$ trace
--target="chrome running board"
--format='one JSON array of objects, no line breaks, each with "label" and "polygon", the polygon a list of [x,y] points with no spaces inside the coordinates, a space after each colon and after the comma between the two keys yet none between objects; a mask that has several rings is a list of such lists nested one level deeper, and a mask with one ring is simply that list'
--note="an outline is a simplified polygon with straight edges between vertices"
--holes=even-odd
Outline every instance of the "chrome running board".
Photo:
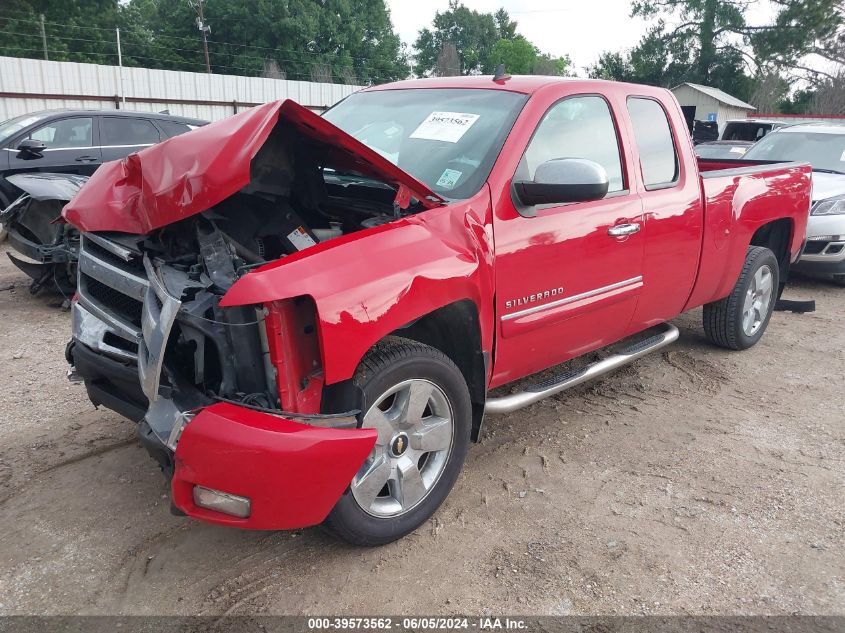
[{"label": "chrome running board", "polygon": [[568,371],[528,387],[524,391],[497,398],[488,398],[485,407],[485,414],[507,414],[615,370],[676,341],[679,336],[679,331],[673,324],[663,323],[663,331],[639,342],[629,345],[613,355],[589,365]]}]

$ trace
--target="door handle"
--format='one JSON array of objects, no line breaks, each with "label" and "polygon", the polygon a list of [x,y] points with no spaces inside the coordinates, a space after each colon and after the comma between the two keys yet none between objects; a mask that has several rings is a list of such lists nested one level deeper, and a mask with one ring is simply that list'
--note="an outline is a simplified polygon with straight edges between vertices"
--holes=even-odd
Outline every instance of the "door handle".
[{"label": "door handle", "polygon": [[608,235],[615,237],[622,237],[634,234],[640,231],[641,227],[640,223],[627,223],[616,225],[608,229]]},{"label": "door handle", "polygon": [[82,156],[75,159],[76,162],[95,162],[99,159],[98,158],[93,156]]}]

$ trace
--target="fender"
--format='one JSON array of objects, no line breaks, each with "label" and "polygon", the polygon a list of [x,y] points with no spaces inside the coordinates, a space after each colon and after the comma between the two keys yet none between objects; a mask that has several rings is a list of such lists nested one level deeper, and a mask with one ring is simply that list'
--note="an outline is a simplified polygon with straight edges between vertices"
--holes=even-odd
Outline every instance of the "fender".
[{"label": "fender", "polygon": [[753,172],[754,167],[734,172],[714,172],[702,179],[707,215],[698,276],[690,297],[683,311],[720,299],[728,295],[736,282],[753,236],[760,227],[779,219],[790,219],[793,224],[789,253],[791,258],[796,257],[802,246],[810,205],[811,167],[806,164],[792,163],[776,174],[764,172],[767,165],[763,165],[758,173]]},{"label": "fender", "polygon": [[404,325],[450,303],[468,299],[478,308],[483,351],[491,352],[493,347],[493,250],[492,217],[489,189],[485,186],[472,198],[421,212],[394,222],[330,240],[257,269],[238,280],[221,300],[221,307],[266,303],[310,295],[316,307],[326,385],[351,378],[362,357],[375,343]]}]

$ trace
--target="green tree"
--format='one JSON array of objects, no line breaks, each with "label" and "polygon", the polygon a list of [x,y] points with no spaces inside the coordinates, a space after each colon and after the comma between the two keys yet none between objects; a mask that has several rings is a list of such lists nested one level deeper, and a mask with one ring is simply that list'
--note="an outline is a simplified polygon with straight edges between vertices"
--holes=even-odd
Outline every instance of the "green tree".
[{"label": "green tree", "polygon": [[571,66],[571,60],[568,55],[561,57],[556,57],[543,53],[537,56],[530,74],[539,75],[551,75],[562,76],[567,74]]},{"label": "green tree", "polygon": [[[489,61],[493,46],[500,38],[501,30],[494,15],[469,9],[457,0],[449,0],[448,10],[434,13],[433,29],[423,28],[419,33],[414,45],[416,56],[415,73],[420,76],[432,74],[436,68],[438,55],[445,44],[450,43],[455,46],[460,62],[460,74],[477,74],[489,71]],[[505,28],[510,26],[509,18]]]},{"label": "green tree", "polygon": [[516,38],[516,33],[517,23],[509,18],[511,17],[504,8],[500,8],[493,15],[499,34],[500,38],[508,40]]},{"label": "green tree", "polygon": [[501,38],[494,44],[487,67],[492,68],[499,64],[504,64],[507,71],[512,74],[564,75],[570,64],[569,57],[562,57],[558,58],[542,53],[522,35],[516,35],[509,39]]},{"label": "green tree", "polygon": [[[751,24],[747,19],[746,10],[750,3],[745,0],[634,0],[631,15],[646,18],[658,18],[662,37],[668,44],[675,44],[690,55],[690,80],[706,84],[711,84],[732,74],[726,72],[725,57],[730,58],[730,65],[735,71],[739,63],[756,73],[768,66],[781,67],[795,66],[803,56],[812,51],[818,41],[827,39],[837,32],[842,23],[841,13],[836,12],[839,0],[778,0],[772,4],[777,9],[773,20],[763,24]],[[664,28],[667,20],[678,26]]]},{"label": "green tree", "polygon": [[666,37],[664,27],[658,24],[646,33],[636,47],[626,52],[603,52],[596,63],[587,69],[590,77],[670,87],[691,79],[692,64],[689,52],[676,41]]},{"label": "green tree", "polygon": [[492,48],[489,65],[493,66],[502,63],[510,74],[527,74],[531,73],[538,56],[538,50],[520,34],[510,39],[500,38]]},{"label": "green tree", "polygon": [[117,60],[116,36],[115,29],[119,7],[118,0],[5,0],[0,6],[0,31],[6,33],[0,41],[0,55],[20,57],[43,58],[44,54],[40,26],[40,14],[45,16],[45,30],[49,60],[89,62],[105,64],[115,64]]},{"label": "green tree", "polygon": [[[209,53],[213,73],[260,75],[270,66],[290,79],[309,80],[314,76],[325,75],[336,81],[375,83],[405,78],[410,70],[399,36],[394,32],[384,0],[262,0],[254,2],[232,2],[228,0],[204,0],[204,17],[212,29],[209,39]],[[124,64],[129,65],[203,72],[205,68],[201,36],[195,24],[196,13],[187,0],[6,0],[0,10],[0,29],[20,33],[20,37],[3,39],[0,54],[38,58],[41,45],[38,16],[42,12],[47,16],[47,36],[51,59],[116,64],[115,27],[120,25]]]},{"label": "green tree", "polygon": [[[555,57],[540,52],[538,48],[517,32],[517,24],[502,7],[494,13],[482,13],[469,9],[457,0],[450,0],[446,12],[436,12],[431,29],[423,27],[414,43],[415,59],[414,72],[422,77],[434,74],[463,74],[468,75],[492,72],[498,64],[503,63],[510,74],[541,74],[564,75],[571,63],[568,57]],[[443,59],[453,60],[453,49],[457,54],[456,68],[444,67]]]},{"label": "green tree", "polygon": [[[213,71],[230,74],[260,75],[271,61],[288,79],[305,80],[327,73],[333,78],[364,83],[388,81],[408,76],[407,60],[399,38],[393,30],[384,0],[267,0],[250,5],[220,0],[205,0],[204,17],[212,29],[209,41],[209,51]],[[195,14],[187,2],[167,0],[130,0],[125,13],[135,12],[131,22],[140,26],[137,48],[127,47],[138,65],[167,64],[169,59],[190,66],[192,70],[203,70],[201,37],[194,23]],[[158,59],[141,60],[145,50],[158,53],[147,56]]]},{"label": "green tree", "polygon": [[630,59],[630,55],[622,52],[604,51],[595,62],[586,69],[589,78],[618,81],[631,81],[634,76],[634,71]]},{"label": "green tree", "polygon": [[[772,104],[771,94],[764,100],[761,86],[787,70],[801,68],[802,58],[809,53],[825,50],[830,60],[842,53],[843,2],[839,0],[778,0],[774,5],[777,10],[772,20],[764,24],[750,24],[746,16],[747,2],[743,0],[634,0],[631,15],[647,18],[657,18],[657,22],[632,50],[625,52],[604,52],[588,71],[591,77],[602,77],[672,87],[685,81],[714,86],[745,100],[755,98],[762,103]],[[822,75],[821,79],[829,84],[836,77],[832,74]]]}]

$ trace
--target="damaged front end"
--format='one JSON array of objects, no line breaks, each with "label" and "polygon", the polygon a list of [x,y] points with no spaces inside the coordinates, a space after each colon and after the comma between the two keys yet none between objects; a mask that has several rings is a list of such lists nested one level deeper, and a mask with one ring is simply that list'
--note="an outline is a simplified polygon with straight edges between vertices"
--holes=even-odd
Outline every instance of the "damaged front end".
[{"label": "damaged front end", "polygon": [[76,284],[76,270],[79,245],[79,232],[61,219],[61,209],[77,192],[87,180],[87,176],[45,173],[25,173],[8,176],[7,180],[24,193],[0,213],[0,224],[8,233],[9,244],[18,254],[6,253],[12,263],[31,278],[30,292],[34,294],[45,288],[68,296],[74,292]]},{"label": "damaged front end", "polygon": [[[256,245],[242,231],[250,225],[244,208],[232,206],[228,214],[222,207],[163,229],[155,237],[120,234],[83,233],[79,258],[79,286],[72,306],[73,338],[67,353],[75,376],[83,380],[93,403],[110,408],[138,422],[138,437],[172,482],[174,505],[184,512],[211,521],[263,529],[298,527],[322,521],[371,449],[375,435],[357,428],[357,410],[321,415],[322,372],[313,303],[306,297],[260,306],[220,307],[220,301],[234,281],[256,267],[237,252]],[[304,486],[320,503],[286,506],[272,490],[302,491]],[[291,231],[267,217],[252,226],[287,236]],[[230,507],[234,499],[246,499],[250,509]],[[306,459],[296,472],[289,467],[299,459]],[[273,251],[263,251],[264,257],[285,256]],[[289,344],[284,355],[281,338]],[[315,476],[299,482],[307,472]]]},{"label": "damaged front end", "polygon": [[[370,452],[377,436],[375,430],[358,428],[358,410],[339,411],[326,404],[320,339],[315,302],[307,294],[261,304],[224,307],[223,298],[238,280],[282,258],[303,256],[302,250],[331,248],[321,243],[378,226],[438,203],[413,188],[419,183],[374,178],[385,160],[330,124],[290,102],[257,108],[239,119],[241,126],[223,135],[211,125],[102,168],[64,213],[82,230],[78,262],[78,288],[72,307],[73,336],[67,351],[72,377],[83,381],[93,404],[106,406],[137,422],[139,439],[171,479],[174,506],[186,514],[212,522],[256,529],[286,529],[316,524],[324,519]],[[220,157],[219,138],[234,139],[246,128],[253,145],[243,177],[240,162],[220,176],[220,167],[201,166],[208,187],[174,166],[192,153],[194,163],[203,161],[202,139],[214,140],[214,157]],[[182,174],[178,182],[167,181],[164,174]],[[124,220],[112,211],[120,206]],[[277,119],[267,115],[274,105]],[[162,179],[153,184],[151,173]]]}]

